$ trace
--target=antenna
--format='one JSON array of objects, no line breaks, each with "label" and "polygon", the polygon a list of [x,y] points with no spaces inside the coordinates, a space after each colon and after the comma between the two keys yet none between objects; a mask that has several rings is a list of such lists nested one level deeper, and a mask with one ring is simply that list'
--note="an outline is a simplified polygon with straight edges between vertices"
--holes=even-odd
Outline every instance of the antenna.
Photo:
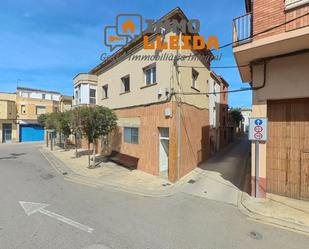
[{"label": "antenna", "polygon": [[19,83],[21,80],[22,79],[17,79],[17,89],[19,87]]}]

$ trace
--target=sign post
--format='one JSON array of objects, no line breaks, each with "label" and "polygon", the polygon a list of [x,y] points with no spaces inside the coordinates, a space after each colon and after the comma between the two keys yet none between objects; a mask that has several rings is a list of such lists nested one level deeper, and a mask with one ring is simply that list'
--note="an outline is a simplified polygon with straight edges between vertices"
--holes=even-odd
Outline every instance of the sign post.
[{"label": "sign post", "polygon": [[268,137],[267,129],[268,127],[268,122],[267,118],[249,118],[249,140],[254,141],[255,141],[255,197],[259,197],[259,146],[260,142],[266,142]]}]

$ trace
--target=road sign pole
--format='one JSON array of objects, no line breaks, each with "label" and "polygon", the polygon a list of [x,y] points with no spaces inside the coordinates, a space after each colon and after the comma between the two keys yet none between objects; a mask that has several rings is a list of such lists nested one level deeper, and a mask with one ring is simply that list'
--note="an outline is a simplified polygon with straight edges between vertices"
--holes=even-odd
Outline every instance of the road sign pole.
[{"label": "road sign pole", "polygon": [[259,195],[259,141],[255,141],[255,197],[257,198]]}]

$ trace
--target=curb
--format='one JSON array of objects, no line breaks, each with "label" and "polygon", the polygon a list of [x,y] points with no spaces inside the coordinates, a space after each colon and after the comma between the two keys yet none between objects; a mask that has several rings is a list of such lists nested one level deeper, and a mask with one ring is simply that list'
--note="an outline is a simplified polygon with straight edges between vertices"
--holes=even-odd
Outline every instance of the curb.
[{"label": "curb", "polygon": [[240,211],[241,212],[245,215],[254,220],[259,221],[260,221],[274,225],[294,231],[300,232],[304,234],[305,235],[309,236],[309,226],[301,225],[297,223],[278,218],[271,216],[264,215],[253,210],[247,207],[242,200],[243,198],[244,193],[242,192],[238,200],[238,204],[237,206]]},{"label": "curb", "polygon": [[65,180],[94,187],[100,188],[101,187],[108,187],[114,190],[124,192],[141,196],[146,197],[152,197],[156,198],[169,197],[181,191],[181,187],[187,182],[186,180],[190,176],[185,177],[172,186],[165,190],[160,192],[150,191],[138,190],[125,186],[119,184],[115,184],[110,182],[103,182],[91,177],[85,176],[77,173],[72,170],[61,160],[52,153],[44,148],[41,148],[39,151],[54,169],[57,173],[63,176]]}]

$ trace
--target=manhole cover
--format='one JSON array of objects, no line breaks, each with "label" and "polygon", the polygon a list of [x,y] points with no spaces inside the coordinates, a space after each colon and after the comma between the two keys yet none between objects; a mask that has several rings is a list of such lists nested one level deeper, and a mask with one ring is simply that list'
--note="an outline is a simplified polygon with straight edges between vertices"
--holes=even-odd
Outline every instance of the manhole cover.
[{"label": "manhole cover", "polygon": [[194,184],[196,181],[192,179],[191,179],[187,182],[190,184]]},{"label": "manhole cover", "polygon": [[255,231],[251,231],[250,234],[249,234],[252,239],[258,240],[262,239],[262,235],[259,233]]}]

